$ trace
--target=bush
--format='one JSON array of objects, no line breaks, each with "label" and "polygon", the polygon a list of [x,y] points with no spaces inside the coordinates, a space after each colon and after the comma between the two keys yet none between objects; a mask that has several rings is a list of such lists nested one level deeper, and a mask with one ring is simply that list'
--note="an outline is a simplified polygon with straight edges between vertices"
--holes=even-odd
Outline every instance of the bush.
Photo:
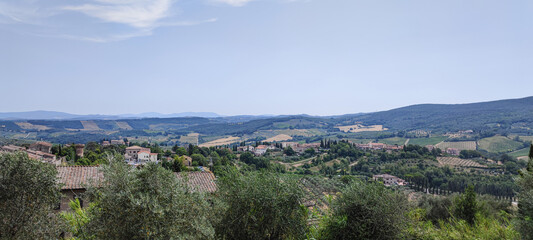
[{"label": "bush", "polygon": [[248,172],[243,174],[233,169],[228,169],[219,180],[219,194],[221,202],[225,205],[220,221],[216,227],[216,236],[223,239],[302,239],[305,235],[307,227],[307,210],[300,203],[305,193],[298,186],[296,180],[289,178],[281,178],[279,175],[265,172]]},{"label": "bush", "polygon": [[340,195],[332,203],[332,214],[324,220],[324,226],[320,233],[320,239],[397,239],[402,238],[402,234],[408,223],[409,219],[407,215],[409,208],[406,196],[402,193],[391,190],[378,183],[371,182],[353,181],[350,185],[345,188]]},{"label": "bush", "polygon": [[85,232],[97,239],[212,239],[214,235],[214,229],[210,223],[211,215],[210,207],[204,195],[191,192],[183,180],[179,180],[174,173],[156,164],[149,163],[140,169],[129,167],[121,161],[110,159],[110,166],[103,166],[104,180],[100,188],[90,188],[88,192],[89,200],[93,201],[94,207],[89,208],[87,213],[90,220],[86,225]]}]

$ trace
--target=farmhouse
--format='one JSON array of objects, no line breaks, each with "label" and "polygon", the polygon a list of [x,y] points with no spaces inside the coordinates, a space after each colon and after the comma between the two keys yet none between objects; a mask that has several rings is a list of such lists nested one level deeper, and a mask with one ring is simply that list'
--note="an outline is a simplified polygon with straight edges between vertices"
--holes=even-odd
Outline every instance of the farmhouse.
[{"label": "farmhouse", "polygon": [[259,156],[265,154],[267,150],[268,149],[266,145],[261,145],[257,146],[254,150],[254,154]]},{"label": "farmhouse", "polygon": [[254,147],[250,145],[246,146],[241,146],[237,147],[237,151],[242,152],[250,151],[254,151]]},{"label": "farmhouse", "polygon": [[373,180],[378,181],[378,180],[382,180],[385,186],[389,186],[396,185],[402,186],[408,184],[404,180],[392,175],[386,174],[381,174],[379,175],[375,175],[373,176]]},{"label": "farmhouse", "polygon": [[62,195],[60,204],[58,210],[63,211],[69,210],[69,202],[77,198],[80,202],[81,207],[88,206],[88,204],[84,202],[81,196],[87,189],[91,184],[99,184],[103,179],[103,175],[100,167],[94,166],[70,166],[66,167],[57,167],[59,182],[62,186],[61,187],[61,191]]},{"label": "farmhouse", "polygon": [[447,148],[446,151],[447,154],[458,156],[460,155],[460,150],[456,148]]},{"label": "farmhouse", "polygon": [[38,151],[46,153],[51,153],[52,144],[47,142],[44,142],[40,141],[42,142],[37,142],[30,145],[29,150]]},{"label": "farmhouse", "polygon": [[142,165],[148,162],[157,162],[157,153],[151,153],[151,151],[149,148],[145,148],[138,146],[134,146],[126,148],[124,157],[125,157],[126,162],[131,165]]}]

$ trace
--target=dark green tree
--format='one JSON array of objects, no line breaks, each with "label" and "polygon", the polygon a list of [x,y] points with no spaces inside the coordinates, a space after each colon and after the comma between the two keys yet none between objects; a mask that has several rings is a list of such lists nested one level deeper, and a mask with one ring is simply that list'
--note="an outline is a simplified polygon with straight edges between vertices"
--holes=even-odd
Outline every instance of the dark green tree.
[{"label": "dark green tree", "polygon": [[212,239],[214,235],[214,229],[210,222],[210,206],[203,194],[192,192],[182,180],[178,179],[174,173],[155,164],[150,163],[140,169],[133,168],[118,160],[110,159],[110,165],[103,167],[104,180],[99,188],[90,187],[88,191],[88,196],[95,206],[89,208],[87,214],[90,220],[85,226],[85,232],[97,239]]},{"label": "dark green tree", "polygon": [[353,180],[332,203],[332,213],[326,220],[324,228],[320,232],[320,239],[402,239],[402,234],[408,223],[407,213],[409,209],[407,198],[403,193],[394,191],[387,188],[381,184],[373,182],[365,182],[358,180]]},{"label": "dark green tree", "polygon": [[520,187],[520,191],[518,195],[518,215],[517,219],[518,223],[518,228],[521,233],[523,239],[529,240],[533,239],[533,145],[530,146],[529,159],[527,169],[520,171],[520,177],[518,180],[518,184]]},{"label": "dark green tree", "polygon": [[479,210],[478,201],[477,203],[476,195],[473,185],[469,185],[465,190],[465,192],[456,198],[454,203],[453,210],[454,216],[460,219],[464,220],[470,224],[474,224],[476,216],[476,214]]},{"label": "dark green tree", "polygon": [[28,154],[20,152],[15,154],[5,153],[0,153],[0,239],[51,239],[59,237],[61,226],[53,210],[60,203],[60,190],[56,176],[57,172],[54,166],[49,164],[39,162],[28,158]]},{"label": "dark green tree", "polygon": [[283,178],[279,175],[265,172],[248,172],[243,174],[234,169],[229,169],[218,179],[220,200],[224,205],[224,210],[221,216],[220,222],[216,225],[216,234],[219,239],[304,239],[307,228],[307,209],[300,204],[305,194],[294,179],[288,178]]}]

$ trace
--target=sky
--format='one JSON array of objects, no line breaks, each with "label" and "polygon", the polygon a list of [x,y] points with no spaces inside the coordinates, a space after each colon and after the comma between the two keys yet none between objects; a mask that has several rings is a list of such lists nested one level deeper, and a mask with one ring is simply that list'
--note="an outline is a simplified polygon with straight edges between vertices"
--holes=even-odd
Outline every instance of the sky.
[{"label": "sky", "polygon": [[416,0],[109,0],[0,0],[0,112],[13,112],[39,110],[61,111],[76,114],[115,114],[153,112],[168,113],[191,112],[213,112],[224,115],[296,114],[327,115],[380,111],[420,103],[465,103],[533,96],[533,1],[456,0],[436,1]]}]

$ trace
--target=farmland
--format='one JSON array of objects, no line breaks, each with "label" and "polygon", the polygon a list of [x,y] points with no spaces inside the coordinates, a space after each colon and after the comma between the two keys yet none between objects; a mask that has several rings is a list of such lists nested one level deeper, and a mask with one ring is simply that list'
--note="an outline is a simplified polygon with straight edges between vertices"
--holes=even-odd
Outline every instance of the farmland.
[{"label": "farmland", "polygon": [[409,143],[410,144],[423,146],[430,145],[434,145],[439,143],[447,139],[447,137],[445,136],[433,136],[435,137],[425,138],[410,138]]},{"label": "farmland", "polygon": [[94,121],[81,121],[81,123],[83,126],[83,130],[88,131],[96,131],[101,130],[98,126]]},{"label": "farmland", "polygon": [[519,136],[519,139],[522,141],[529,142],[533,142],[533,136]]},{"label": "farmland", "polygon": [[392,137],[394,138],[389,138],[381,139],[380,138],[379,143],[384,143],[390,145],[404,145],[407,139],[406,138],[396,137]]},{"label": "farmland", "polygon": [[197,133],[191,133],[185,136],[181,136],[179,140],[181,143],[185,143],[196,144],[198,141],[199,134]]},{"label": "farmland", "polygon": [[494,153],[501,153],[510,152],[518,149],[524,146],[523,143],[517,142],[503,136],[496,136],[492,137],[486,138],[479,140],[479,148],[486,151]]},{"label": "farmland", "polygon": [[227,138],[223,138],[212,141],[198,145],[201,147],[211,147],[216,146],[227,145],[238,141],[241,139],[238,137],[225,137]]},{"label": "farmland", "polygon": [[265,142],[278,142],[282,141],[291,140],[292,138],[291,136],[284,134],[280,134],[278,135],[277,135],[273,137],[266,139]]},{"label": "farmland", "polygon": [[127,122],[121,121],[117,121],[116,124],[117,125],[119,129],[127,130],[131,130],[133,129]]},{"label": "farmland", "polygon": [[528,156],[530,149],[531,148],[522,148],[524,149],[520,149],[510,153],[507,155],[511,155],[510,156],[518,158],[519,157]]},{"label": "farmland", "polygon": [[338,128],[340,131],[345,132],[350,132],[355,133],[359,132],[372,131],[383,131],[388,129],[386,128],[384,128],[383,125],[378,125],[364,126],[360,124],[355,124],[357,125],[341,126],[337,126],[334,128]]},{"label": "farmland", "polygon": [[480,168],[487,167],[471,160],[458,158],[452,157],[438,157],[437,160],[441,166],[446,166],[444,165],[455,167],[475,167]]},{"label": "farmland", "polygon": [[37,130],[39,131],[51,129],[49,127],[42,125],[36,125],[26,122],[15,122],[15,124],[19,126],[21,128],[27,130]]},{"label": "farmland", "polygon": [[476,150],[476,142],[474,141],[463,141],[461,142],[442,142],[435,145],[436,147],[442,149],[440,150],[444,150],[448,148],[455,148],[461,150]]}]

